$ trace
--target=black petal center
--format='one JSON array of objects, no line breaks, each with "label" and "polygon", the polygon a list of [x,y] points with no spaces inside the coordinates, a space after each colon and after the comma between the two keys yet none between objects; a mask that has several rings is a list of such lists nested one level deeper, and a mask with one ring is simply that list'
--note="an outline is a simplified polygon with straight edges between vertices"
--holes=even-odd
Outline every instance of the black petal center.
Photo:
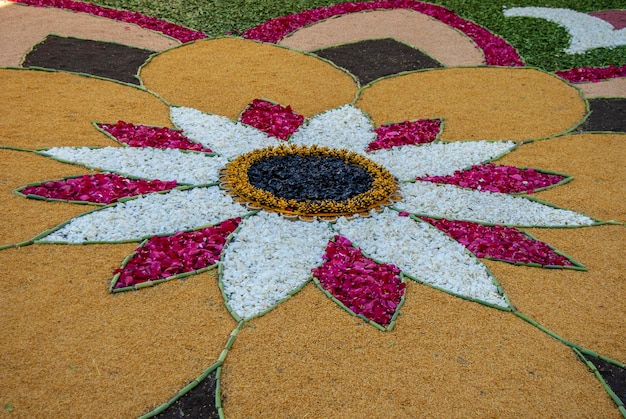
[{"label": "black petal center", "polygon": [[344,201],[371,189],[373,184],[373,178],[365,169],[359,166],[347,163],[339,158],[324,156],[289,154],[285,156],[272,156],[265,158],[250,166],[247,172],[250,184],[258,188],[269,192],[278,197],[300,201],[320,201],[325,200]]}]

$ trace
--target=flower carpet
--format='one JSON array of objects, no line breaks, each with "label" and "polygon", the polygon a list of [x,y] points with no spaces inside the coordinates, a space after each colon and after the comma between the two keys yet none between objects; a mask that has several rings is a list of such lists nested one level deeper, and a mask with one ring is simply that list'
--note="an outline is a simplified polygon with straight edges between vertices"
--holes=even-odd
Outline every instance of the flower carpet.
[{"label": "flower carpet", "polygon": [[344,3],[280,16],[234,35],[215,37],[153,17],[75,1],[0,2],[0,226],[0,373],[0,417],[349,417],[626,417],[626,301],[626,205],[626,69],[622,55],[626,10],[609,9],[584,13],[564,8],[506,7],[503,19],[542,19],[567,29],[571,41],[562,54],[585,54],[597,48],[616,52],[604,66],[547,70],[529,65],[508,40],[443,6],[408,0]]}]

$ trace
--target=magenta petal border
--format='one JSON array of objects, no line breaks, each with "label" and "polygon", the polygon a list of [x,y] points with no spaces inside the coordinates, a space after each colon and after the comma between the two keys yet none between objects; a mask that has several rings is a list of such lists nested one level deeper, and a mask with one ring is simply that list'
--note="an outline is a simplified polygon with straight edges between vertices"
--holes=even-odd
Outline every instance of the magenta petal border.
[{"label": "magenta petal border", "polygon": [[619,67],[610,64],[608,67],[596,67],[574,68],[567,70],[557,71],[555,74],[560,77],[573,83],[592,82],[597,82],[608,79],[626,77],[626,65]]},{"label": "magenta petal border", "polygon": [[135,24],[143,28],[159,32],[178,40],[184,43],[208,37],[202,31],[198,31],[174,24],[164,20],[148,16],[140,13],[116,9],[70,0],[9,0],[12,2],[25,4],[30,6],[43,7],[52,7],[86,13],[128,23]]},{"label": "magenta petal border", "polygon": [[432,17],[460,31],[472,39],[484,53],[487,65],[508,66],[524,66],[523,61],[515,49],[503,39],[493,34],[486,29],[470,21],[463,19],[450,10],[441,6],[410,0],[395,0],[369,2],[355,2],[345,3],[303,11],[298,13],[272,19],[265,23],[245,31],[241,37],[272,43],[276,43],[292,32],[307,25],[335,16],[369,10],[386,9],[410,9]]}]

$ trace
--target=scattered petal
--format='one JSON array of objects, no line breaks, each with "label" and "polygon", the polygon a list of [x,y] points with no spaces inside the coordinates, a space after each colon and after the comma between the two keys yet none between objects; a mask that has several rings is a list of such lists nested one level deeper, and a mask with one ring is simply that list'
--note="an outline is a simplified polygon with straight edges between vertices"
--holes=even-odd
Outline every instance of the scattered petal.
[{"label": "scattered petal", "polygon": [[491,192],[482,192],[461,188],[451,185],[443,185],[417,181],[413,183],[406,183],[401,185],[402,200],[395,205],[398,209],[431,217],[453,219],[492,224],[501,224],[509,226],[548,227],[583,226],[596,224],[595,220],[573,211],[552,207],[536,201],[523,197]]},{"label": "scattered petal", "polygon": [[242,154],[246,153],[258,148],[276,145],[278,141],[253,127],[233,121],[223,116],[204,113],[196,109],[183,107],[170,107],[170,117],[173,123],[184,131],[190,139],[211,148],[215,152],[231,160]]},{"label": "scattered petal", "polygon": [[492,160],[510,151],[517,146],[513,141],[467,141],[465,142],[453,142],[449,143],[439,142],[413,146],[397,147],[389,149],[383,149],[368,153],[368,158],[385,167],[399,180],[412,180],[419,176],[438,176],[451,174],[458,170],[464,169],[470,166]]},{"label": "scattered petal", "polygon": [[114,288],[121,288],[135,285],[145,282],[163,279],[184,273],[196,271],[215,264],[218,260],[228,237],[237,227],[242,218],[235,218],[226,220],[215,226],[189,232],[179,232],[169,236],[154,236],[147,240],[143,245],[136,249],[133,255],[124,266],[113,272],[120,274]]},{"label": "scattered petal", "polygon": [[365,153],[367,146],[377,137],[374,132],[372,123],[365,113],[359,109],[351,105],[344,105],[344,106],[324,112],[313,117],[297,131],[293,135],[290,142],[295,144],[324,146],[330,148],[338,148],[350,150],[360,154]]},{"label": "scattered petal", "polygon": [[329,242],[324,258],[326,262],[319,267],[312,270],[313,274],[319,281],[323,288],[356,314],[361,315],[383,326],[388,325],[398,308],[405,291],[405,285],[399,277],[400,270],[393,265],[377,263],[371,259],[364,256],[359,249],[355,248],[349,240],[341,236],[336,236],[334,241]]},{"label": "scattered petal", "polygon": [[367,149],[368,152],[381,149],[387,149],[398,146],[422,144],[431,142],[435,140],[440,131],[441,124],[441,120],[437,119],[422,119],[414,121],[407,121],[395,124],[384,125],[374,130],[377,136],[376,140],[370,143]]},{"label": "scattered petal", "polygon": [[294,113],[290,106],[284,107],[278,104],[274,104],[268,101],[259,99],[255,99],[244,111],[240,117],[240,121],[245,124],[253,127],[273,137],[283,140],[287,140],[291,134],[297,130],[302,124],[304,120],[304,116]]},{"label": "scattered petal", "polygon": [[443,184],[449,184],[481,191],[485,191],[505,193],[530,193],[557,184],[565,179],[565,176],[542,172],[532,168],[527,168],[523,169],[512,166],[499,166],[492,164],[486,164],[484,165],[475,165],[468,169],[455,171],[453,174],[445,176],[430,176],[418,177],[417,180]]},{"label": "scattered petal", "polygon": [[20,192],[25,195],[34,195],[46,198],[71,201],[82,201],[86,202],[110,204],[124,197],[140,195],[172,189],[177,186],[176,181],[163,182],[159,180],[150,181],[125,178],[116,174],[103,173],[78,177],[44,182],[23,188]]},{"label": "scattered petal", "polygon": [[137,125],[118,120],[117,124],[98,124],[98,127],[110,134],[117,140],[132,147],[143,147],[166,148],[204,152],[212,152],[209,148],[203,147],[201,144],[190,141],[180,130],[175,130],[165,127],[154,127],[143,125]]},{"label": "scattered petal", "polygon": [[244,207],[233,202],[231,198],[216,187],[198,188],[182,191],[175,189],[165,194],[152,194],[143,196],[79,216],[43,238],[38,242],[81,243],[101,242],[114,243],[124,241],[136,241],[156,235],[173,234],[180,231],[192,230],[203,226],[215,224],[229,218],[240,217],[248,212]]},{"label": "scattered petal", "polygon": [[148,179],[175,180],[180,184],[191,184],[195,185],[212,183],[217,181],[219,177],[219,170],[228,162],[222,157],[193,152],[170,149],[119,147],[90,148],[86,147],[56,147],[45,150],[42,154],[63,161],[82,165],[89,168],[94,168],[133,177]]},{"label": "scattered petal", "polygon": [[290,221],[275,213],[261,212],[242,221],[239,230],[224,250],[222,280],[224,295],[231,309],[242,318],[254,317],[269,309],[298,289],[310,279],[310,270],[321,263],[327,243],[333,236],[327,224],[322,222],[296,222]]},{"label": "scattered petal", "polygon": [[542,266],[576,266],[566,257],[557,253],[547,244],[533,239],[517,229],[498,225],[490,226],[464,221],[419,217],[423,220],[438,228],[464,246],[478,257],[502,260],[515,263],[530,264],[538,264]]},{"label": "scattered petal", "polygon": [[393,264],[414,278],[457,295],[504,307],[509,306],[500,294],[485,266],[461,245],[425,222],[419,222],[407,217],[399,217],[395,211],[387,209],[381,213],[370,217],[351,220],[340,218],[335,225],[336,230],[342,235],[349,238],[367,254],[378,260]]}]

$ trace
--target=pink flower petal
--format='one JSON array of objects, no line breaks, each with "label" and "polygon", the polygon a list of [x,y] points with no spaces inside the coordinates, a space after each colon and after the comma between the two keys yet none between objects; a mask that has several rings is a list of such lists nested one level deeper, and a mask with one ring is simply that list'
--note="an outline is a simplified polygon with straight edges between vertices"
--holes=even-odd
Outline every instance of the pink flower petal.
[{"label": "pink flower petal", "polygon": [[364,256],[359,249],[353,247],[351,243],[347,238],[340,236],[335,236],[335,241],[330,241],[324,257],[326,261],[323,265],[312,270],[313,274],[319,281],[323,288],[328,291],[338,300],[355,313],[384,326],[388,325],[393,317],[404,294],[405,285],[399,277],[400,270],[392,264],[380,264]]},{"label": "pink flower petal", "polygon": [[515,228],[505,227],[500,225],[490,226],[464,221],[441,219],[434,219],[426,217],[419,217],[423,220],[436,227],[461,244],[478,257],[502,260],[514,263],[531,264],[538,264],[542,266],[576,266],[568,258],[557,253],[548,244],[533,239]]},{"label": "pink flower petal", "polygon": [[573,83],[588,82],[597,82],[612,78],[626,77],[626,65],[618,67],[611,64],[607,67],[597,67],[575,68],[568,70],[557,71],[556,74],[560,77]]},{"label": "pink flower petal", "polygon": [[441,120],[437,119],[432,120],[424,119],[413,121],[407,121],[399,123],[382,126],[376,129],[377,139],[370,143],[367,150],[368,152],[381,149],[388,149],[397,146],[428,143],[435,140],[440,131],[441,124]]},{"label": "pink flower petal", "polygon": [[96,203],[110,204],[124,197],[140,195],[173,189],[177,186],[177,181],[169,181],[132,179],[109,173],[99,173],[92,175],[86,175],[79,177],[45,182],[23,188],[20,192],[25,195],[35,195],[45,198],[72,201],[82,201]]},{"label": "pink flower petal", "polygon": [[255,99],[243,112],[240,118],[241,122],[282,140],[287,140],[291,134],[297,130],[302,124],[304,120],[304,116],[294,113],[290,106],[284,107],[278,104],[274,104],[268,101],[259,99]]},{"label": "pink flower petal", "polygon": [[211,152],[210,148],[205,148],[200,144],[190,140],[179,130],[175,130],[165,127],[154,127],[123,122],[118,120],[117,124],[98,124],[99,127],[110,134],[119,141],[133,147],[147,147],[176,149],[207,152]]},{"label": "pink flower petal", "polygon": [[457,171],[454,174],[445,176],[430,176],[418,177],[417,180],[426,181],[437,183],[450,184],[462,187],[483,191],[506,193],[531,193],[539,189],[554,185],[565,179],[562,175],[545,173],[531,168],[523,169],[512,166],[499,166],[491,164],[477,165],[465,170]]},{"label": "pink flower petal", "polygon": [[220,225],[189,232],[180,232],[170,236],[155,236],[147,240],[143,245],[136,249],[134,254],[126,264],[113,272],[120,274],[114,288],[122,288],[136,285],[143,282],[153,281],[205,268],[214,264],[218,261],[221,253],[228,237],[237,227],[242,218],[224,220]]}]

